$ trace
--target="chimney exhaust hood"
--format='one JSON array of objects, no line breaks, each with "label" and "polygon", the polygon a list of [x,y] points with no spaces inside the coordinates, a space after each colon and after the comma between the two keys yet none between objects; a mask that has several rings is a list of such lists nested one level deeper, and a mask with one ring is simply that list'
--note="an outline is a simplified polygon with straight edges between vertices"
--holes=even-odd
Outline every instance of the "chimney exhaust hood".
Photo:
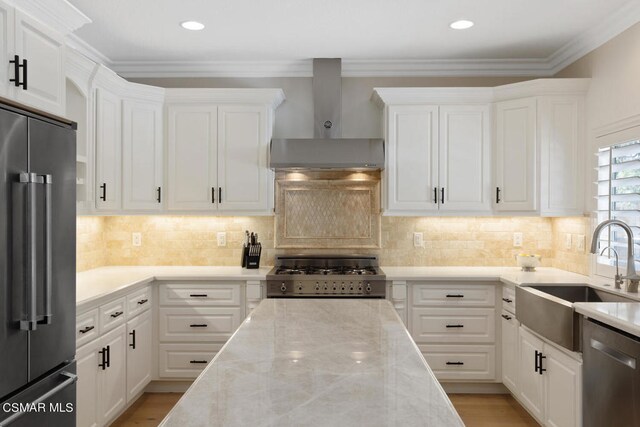
[{"label": "chimney exhaust hood", "polygon": [[383,139],[359,138],[341,138],[341,110],[342,104],[341,95],[341,59],[313,59],[313,66],[314,138],[300,139],[272,139],[270,150],[270,168],[296,170],[303,169],[359,169],[378,170],[384,168],[384,143]]}]

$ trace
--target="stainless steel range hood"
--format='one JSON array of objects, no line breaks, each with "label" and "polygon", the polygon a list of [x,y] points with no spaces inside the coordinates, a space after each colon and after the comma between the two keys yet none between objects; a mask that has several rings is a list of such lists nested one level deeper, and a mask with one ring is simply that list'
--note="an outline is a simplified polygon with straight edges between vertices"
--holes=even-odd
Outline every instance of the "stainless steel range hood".
[{"label": "stainless steel range hood", "polygon": [[375,170],[384,168],[384,140],[374,138],[341,138],[341,108],[342,104],[341,95],[341,59],[313,59],[314,134],[314,138],[304,139],[275,139],[271,140],[270,165],[272,169],[366,169]]}]

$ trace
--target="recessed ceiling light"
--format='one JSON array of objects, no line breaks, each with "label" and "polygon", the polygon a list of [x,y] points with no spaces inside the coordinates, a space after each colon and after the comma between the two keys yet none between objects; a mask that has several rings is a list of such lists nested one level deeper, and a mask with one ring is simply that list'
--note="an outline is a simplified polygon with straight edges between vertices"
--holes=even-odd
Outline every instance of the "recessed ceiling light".
[{"label": "recessed ceiling light", "polygon": [[450,24],[451,29],[461,30],[470,28],[474,26],[474,22],[467,20],[459,20]]},{"label": "recessed ceiling light", "polygon": [[185,21],[180,24],[182,28],[183,28],[188,30],[197,31],[201,30],[205,28],[204,24],[201,23],[196,21]]}]

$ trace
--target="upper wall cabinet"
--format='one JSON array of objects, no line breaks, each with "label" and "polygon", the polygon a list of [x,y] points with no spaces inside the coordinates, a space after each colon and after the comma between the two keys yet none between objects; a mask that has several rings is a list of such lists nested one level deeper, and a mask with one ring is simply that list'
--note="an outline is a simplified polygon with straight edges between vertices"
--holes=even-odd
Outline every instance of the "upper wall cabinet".
[{"label": "upper wall cabinet", "polygon": [[495,211],[532,213],[544,216],[580,215],[584,212],[583,184],[582,148],[586,144],[584,126],[584,98],[588,85],[588,79],[544,79],[496,88],[496,96],[500,99],[496,104],[495,189]]},{"label": "upper wall cabinet", "polygon": [[66,108],[65,97],[66,92],[65,75],[65,35],[91,21],[67,3],[59,0],[22,2],[16,2],[16,8],[0,0],[0,61],[3,65],[0,69],[0,95],[43,111],[64,117]]},{"label": "upper wall cabinet", "polygon": [[105,67],[99,66],[92,82],[95,98],[95,209],[102,212],[115,213],[122,211],[149,212],[162,210],[163,155],[162,110],[164,98],[164,89],[127,82]]},{"label": "upper wall cabinet", "polygon": [[281,89],[215,89],[201,90],[169,89],[166,94],[167,100],[167,161],[168,211],[207,212],[221,214],[248,214],[257,215],[272,214],[273,192],[273,173],[268,169],[267,160],[268,148],[272,130],[274,110],[285,99]]},{"label": "upper wall cabinet", "polygon": [[376,89],[375,96],[385,111],[385,134],[387,156],[384,174],[384,213],[388,215],[420,215],[441,212],[478,214],[491,212],[490,180],[491,142],[490,89],[447,90],[426,88],[392,89]]},{"label": "upper wall cabinet", "polygon": [[[583,208],[581,145],[585,144],[584,135],[584,99],[589,79],[541,79],[494,88],[376,88],[372,98],[384,108],[384,131],[387,148],[386,166],[383,176],[383,205],[385,215],[431,215],[435,214],[476,215],[499,213],[521,213],[546,216],[582,215]],[[495,120],[491,117],[493,109]]]}]

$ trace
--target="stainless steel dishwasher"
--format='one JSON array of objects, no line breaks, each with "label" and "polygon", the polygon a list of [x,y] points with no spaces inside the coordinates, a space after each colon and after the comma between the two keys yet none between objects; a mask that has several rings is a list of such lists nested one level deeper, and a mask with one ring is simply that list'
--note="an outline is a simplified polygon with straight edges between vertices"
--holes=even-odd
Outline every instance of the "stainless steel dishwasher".
[{"label": "stainless steel dishwasher", "polygon": [[583,427],[623,426],[628,427],[640,427],[640,338],[631,335],[624,332],[590,319],[583,317]]}]

